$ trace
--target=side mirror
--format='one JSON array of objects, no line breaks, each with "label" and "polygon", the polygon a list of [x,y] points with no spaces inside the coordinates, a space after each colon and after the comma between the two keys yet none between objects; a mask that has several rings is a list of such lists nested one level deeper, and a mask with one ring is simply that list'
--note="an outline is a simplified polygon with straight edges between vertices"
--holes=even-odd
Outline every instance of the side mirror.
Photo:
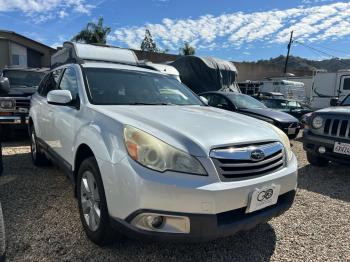
[{"label": "side mirror", "polygon": [[330,101],[330,106],[338,106],[339,104],[339,99],[337,98],[332,98]]},{"label": "side mirror", "polygon": [[204,97],[202,96],[200,96],[200,100],[206,105],[208,106],[209,104],[208,100]]},{"label": "side mirror", "polygon": [[58,105],[69,105],[73,100],[71,92],[68,90],[51,90],[47,95],[47,101],[49,104]]},{"label": "side mirror", "polygon": [[8,93],[10,89],[10,86],[9,79],[5,77],[1,77],[0,80],[0,91],[5,92],[3,93]]}]

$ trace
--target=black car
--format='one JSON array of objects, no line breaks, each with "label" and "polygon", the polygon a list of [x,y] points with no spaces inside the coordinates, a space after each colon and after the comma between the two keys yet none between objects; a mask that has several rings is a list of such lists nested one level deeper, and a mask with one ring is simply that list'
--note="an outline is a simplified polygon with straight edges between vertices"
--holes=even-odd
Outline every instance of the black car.
[{"label": "black car", "polygon": [[297,119],[301,119],[303,115],[313,112],[313,110],[299,102],[299,101],[287,99],[281,99],[272,98],[268,99],[265,99],[261,101],[269,108],[281,111],[289,114],[297,118]]},{"label": "black car", "polygon": [[313,113],[308,119],[307,127],[305,128],[303,136],[303,146],[307,153],[307,159],[311,165],[320,166],[326,166],[331,161],[338,162],[346,165],[350,165],[350,93],[340,104],[336,104],[333,98],[331,102],[332,107],[319,110]]},{"label": "black car", "polygon": [[10,127],[17,126],[25,126],[28,120],[28,117],[31,95],[36,92],[38,86],[41,80],[47,72],[47,69],[16,68],[6,68],[0,71],[0,131],[2,139],[10,134]]},{"label": "black car", "polygon": [[234,92],[206,92],[199,95],[204,97],[208,100],[208,104],[211,106],[247,115],[270,123],[276,126],[285,132],[290,139],[296,138],[300,130],[300,124],[298,120],[294,117],[290,115],[280,111],[267,108],[264,104],[254,98],[250,97],[250,96]]}]

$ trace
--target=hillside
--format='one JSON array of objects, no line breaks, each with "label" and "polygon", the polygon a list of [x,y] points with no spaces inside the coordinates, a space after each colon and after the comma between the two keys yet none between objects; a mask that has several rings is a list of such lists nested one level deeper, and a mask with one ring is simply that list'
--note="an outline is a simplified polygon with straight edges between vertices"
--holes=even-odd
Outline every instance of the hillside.
[{"label": "hillside", "polygon": [[[334,72],[341,69],[350,69],[350,59],[330,59],[318,61],[313,60],[309,60],[301,57],[291,56],[289,60],[288,67],[288,71],[303,70],[308,71],[312,71],[316,69],[324,69],[330,72]],[[273,65],[284,69],[285,60],[285,56],[281,56],[267,60],[260,60],[254,63],[265,65]]]}]

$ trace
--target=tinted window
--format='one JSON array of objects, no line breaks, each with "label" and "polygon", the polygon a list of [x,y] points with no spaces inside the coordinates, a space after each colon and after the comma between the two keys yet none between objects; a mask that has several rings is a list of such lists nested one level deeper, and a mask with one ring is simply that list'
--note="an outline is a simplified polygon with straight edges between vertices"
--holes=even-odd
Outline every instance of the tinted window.
[{"label": "tinted window", "polygon": [[63,69],[58,69],[48,74],[48,75],[45,79],[42,84],[42,89],[40,86],[40,95],[45,96],[47,96],[48,92],[57,88],[58,82]]},{"label": "tinted window", "polygon": [[256,99],[251,97],[247,95],[234,94],[230,94],[229,97],[233,104],[239,109],[248,109],[265,108],[266,106],[262,103]]},{"label": "tinted window", "polygon": [[208,97],[208,103],[210,106],[222,108],[228,108],[230,106],[230,102],[225,98],[223,96],[217,95],[211,95],[209,96]]},{"label": "tinted window", "polygon": [[265,100],[264,103],[267,107],[272,108],[279,109],[283,109],[287,107],[287,101],[283,100]]},{"label": "tinted window", "polygon": [[187,105],[203,105],[199,98],[194,94],[184,85],[175,79],[171,77],[158,74],[120,70],[101,68],[85,68],[84,71],[85,72],[92,104],[116,105],[135,104],[164,104]]},{"label": "tinted window", "polygon": [[68,90],[71,92],[73,99],[76,99],[78,95],[78,87],[76,74],[74,69],[72,68],[67,68],[64,72],[64,73],[62,78],[58,89],[64,90]]},{"label": "tinted window", "polygon": [[343,90],[350,90],[350,78],[346,78],[344,79]]},{"label": "tinted window", "polygon": [[350,95],[348,96],[344,99],[344,100],[341,105],[346,106],[350,106]]}]

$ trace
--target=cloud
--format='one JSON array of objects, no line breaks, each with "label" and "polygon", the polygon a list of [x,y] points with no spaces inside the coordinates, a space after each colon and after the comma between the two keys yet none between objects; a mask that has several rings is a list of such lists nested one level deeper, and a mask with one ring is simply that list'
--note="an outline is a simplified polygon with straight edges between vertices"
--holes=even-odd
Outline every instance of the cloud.
[{"label": "cloud", "polygon": [[85,14],[90,14],[90,11],[95,7],[92,5],[87,3],[86,0],[0,0],[0,12],[8,12],[19,11],[28,17],[35,23],[41,23],[58,17],[62,19],[67,16],[72,12],[80,13]]},{"label": "cloud", "polygon": [[[290,32],[294,29],[294,35],[299,41],[312,42],[344,37],[350,35],[350,3],[339,2],[324,5],[308,7],[300,7],[283,10],[273,10],[269,11],[248,13],[238,12],[214,16],[209,14],[194,19],[190,18],[177,20],[165,18],[160,23],[118,28],[113,33],[109,39],[117,44],[124,45],[134,48],[139,48],[145,32],[146,28],[150,30],[153,36],[161,48],[172,50],[177,50],[184,42],[188,42],[198,48],[210,47],[211,49],[220,48],[234,48],[238,49],[243,46],[246,46],[254,42],[259,42],[262,46],[277,43],[281,44],[286,43],[289,39]],[[323,0],[316,0],[316,2],[323,2]]]}]

